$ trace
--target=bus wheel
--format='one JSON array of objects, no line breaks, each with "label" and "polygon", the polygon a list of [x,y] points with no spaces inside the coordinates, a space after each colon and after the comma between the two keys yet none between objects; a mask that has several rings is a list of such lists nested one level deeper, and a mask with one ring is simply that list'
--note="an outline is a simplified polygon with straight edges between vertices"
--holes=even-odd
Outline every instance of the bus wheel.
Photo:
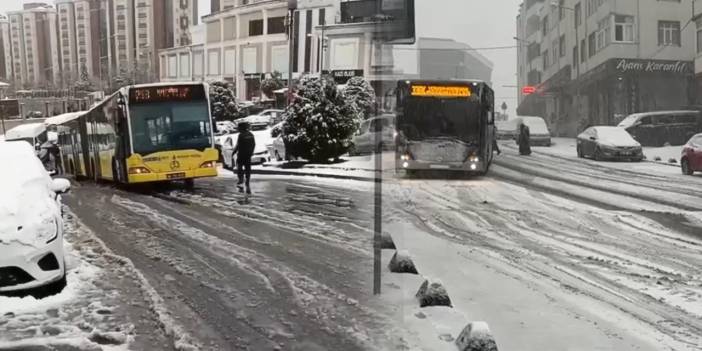
[{"label": "bus wheel", "polygon": [[185,187],[189,190],[195,189],[194,188],[194,179],[190,178],[192,179],[186,179],[185,182]]}]

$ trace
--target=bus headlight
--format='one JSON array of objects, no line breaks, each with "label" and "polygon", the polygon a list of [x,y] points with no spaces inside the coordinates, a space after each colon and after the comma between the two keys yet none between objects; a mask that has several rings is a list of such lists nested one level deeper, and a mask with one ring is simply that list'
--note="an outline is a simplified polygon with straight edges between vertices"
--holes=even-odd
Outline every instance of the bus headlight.
[{"label": "bus headlight", "polygon": [[150,170],[145,167],[130,167],[128,171],[130,175],[131,174],[142,174],[151,173]]},{"label": "bus headlight", "polygon": [[479,162],[479,157],[477,156],[470,156],[469,159],[470,162],[475,163]]},{"label": "bus headlight", "polygon": [[470,169],[472,170],[476,170],[477,169],[477,165],[474,163],[470,165]]},{"label": "bus headlight", "polygon": [[216,164],[215,165],[215,161],[208,161],[200,165],[200,168],[215,168]]}]

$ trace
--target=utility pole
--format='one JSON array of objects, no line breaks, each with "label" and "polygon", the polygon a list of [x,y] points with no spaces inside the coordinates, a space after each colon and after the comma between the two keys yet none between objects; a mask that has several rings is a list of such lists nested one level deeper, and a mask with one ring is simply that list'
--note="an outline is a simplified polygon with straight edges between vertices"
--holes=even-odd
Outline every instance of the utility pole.
[{"label": "utility pole", "polygon": [[294,42],[295,38],[294,31],[294,14],[297,8],[297,0],[288,0],[288,28],[289,50],[288,78],[287,99],[287,103],[289,106],[292,102],[293,92],[293,76],[294,46]]}]

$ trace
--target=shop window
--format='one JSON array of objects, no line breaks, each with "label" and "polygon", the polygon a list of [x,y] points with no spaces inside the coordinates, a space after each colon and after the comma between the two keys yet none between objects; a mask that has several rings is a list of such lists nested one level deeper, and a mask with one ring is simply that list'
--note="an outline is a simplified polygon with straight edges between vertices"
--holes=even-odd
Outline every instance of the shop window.
[{"label": "shop window", "polygon": [[659,46],[681,46],[680,27],[680,21],[658,21],[658,42]]},{"label": "shop window", "polygon": [[615,15],[615,42],[634,42],[634,16]]}]

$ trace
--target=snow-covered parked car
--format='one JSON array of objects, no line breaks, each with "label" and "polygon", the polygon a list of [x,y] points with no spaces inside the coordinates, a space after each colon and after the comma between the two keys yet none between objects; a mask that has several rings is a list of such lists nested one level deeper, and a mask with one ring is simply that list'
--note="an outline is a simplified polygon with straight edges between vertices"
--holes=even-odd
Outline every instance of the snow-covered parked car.
[{"label": "snow-covered parked car", "polygon": [[48,140],[47,129],[45,123],[27,123],[15,127],[6,131],[5,136],[5,141],[25,141],[31,145],[35,149],[35,153],[38,154],[42,145]]},{"label": "snow-covered parked car", "polygon": [[624,160],[641,161],[643,157],[642,147],[624,128],[611,126],[595,126],[587,129],[577,136],[576,149],[578,157],[591,157],[597,160]]},{"label": "snow-covered parked car", "polygon": [[253,126],[270,126],[279,122],[283,112],[283,110],[272,109],[268,109],[260,112],[260,113],[236,120],[235,123],[239,123],[246,122]]},{"label": "snow-covered parked car", "polygon": [[237,131],[237,126],[234,122],[230,121],[217,121],[216,124],[218,133],[226,134],[227,133],[233,133]]},{"label": "snow-covered parked car", "polygon": [[[271,127],[252,126],[251,125],[251,130],[254,136],[256,144],[253,157],[252,158],[252,164],[262,164],[270,161],[270,157],[267,146],[272,143],[273,139],[271,136]],[[230,134],[224,137],[222,147],[222,156],[225,169],[236,169],[236,155],[234,152],[239,134],[235,133],[236,134]]]},{"label": "snow-covered parked car", "polygon": [[71,183],[65,179],[52,179],[34,153],[34,149],[29,143],[16,141],[0,143],[0,163],[13,166],[4,168],[0,175],[0,292],[14,291],[46,286],[50,292],[62,289],[65,284],[65,271],[63,247],[63,221],[61,215],[61,206],[60,195],[68,191]]},{"label": "snow-covered parked car", "polygon": [[517,122],[519,121],[516,119],[511,119],[504,121],[495,121],[496,127],[496,138],[499,140],[516,140],[518,126]]},{"label": "snow-covered parked car", "polygon": [[702,133],[695,135],[687,142],[683,148],[681,155],[681,169],[683,174],[687,175],[691,175],[698,171],[702,171]]},{"label": "snow-covered parked car", "polygon": [[[551,146],[552,143],[551,138],[551,134],[545,121],[543,118],[534,116],[518,116],[515,121],[517,128],[522,123],[529,127],[530,137],[530,142],[531,146]],[[515,131],[515,140],[518,133],[519,132]],[[499,127],[498,130],[499,133]]]},{"label": "snow-covered parked car", "polygon": [[376,153],[380,151],[393,149],[395,145],[395,116],[389,114],[371,118],[362,122],[356,134],[352,139],[353,146],[349,153],[350,155]]}]

